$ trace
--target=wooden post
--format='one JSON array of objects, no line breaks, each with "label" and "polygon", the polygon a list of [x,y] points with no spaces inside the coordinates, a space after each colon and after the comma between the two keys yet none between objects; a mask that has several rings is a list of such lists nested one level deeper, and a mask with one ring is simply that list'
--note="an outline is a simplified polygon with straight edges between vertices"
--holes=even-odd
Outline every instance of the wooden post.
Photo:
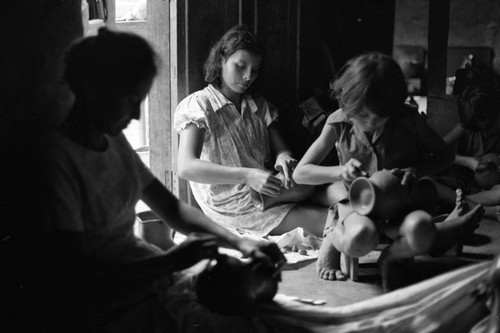
[{"label": "wooden post", "polygon": [[428,54],[427,84],[428,96],[427,105],[427,121],[430,127],[436,131],[441,136],[445,135],[458,121],[457,106],[456,96],[446,95],[447,60],[449,21],[450,0],[430,0],[429,5]]},{"label": "wooden post", "polygon": [[171,177],[172,153],[171,148],[172,147],[170,134],[171,122],[170,91],[170,36],[169,32],[170,28],[170,6],[169,2],[158,0],[149,0],[147,4],[148,22],[148,36],[155,49],[161,57],[161,68],[149,95],[149,127],[150,163],[151,169],[156,176],[165,184],[168,189],[172,190]]},{"label": "wooden post", "polygon": [[429,19],[428,42],[428,72],[427,76],[428,88],[428,96],[439,96],[445,94],[446,84],[447,56],[448,42],[449,16],[450,0],[433,0],[429,2]]}]

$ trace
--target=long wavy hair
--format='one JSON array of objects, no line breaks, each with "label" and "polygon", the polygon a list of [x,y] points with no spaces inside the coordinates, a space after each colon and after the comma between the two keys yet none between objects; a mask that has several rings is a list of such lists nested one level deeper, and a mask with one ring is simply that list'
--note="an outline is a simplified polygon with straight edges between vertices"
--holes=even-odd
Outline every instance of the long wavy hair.
[{"label": "long wavy hair", "polygon": [[204,78],[206,82],[220,88],[222,83],[222,66],[221,68],[222,61],[224,61],[238,50],[246,50],[263,57],[263,49],[261,41],[250,31],[246,25],[236,25],[230,29],[213,45],[205,62],[204,67]]}]

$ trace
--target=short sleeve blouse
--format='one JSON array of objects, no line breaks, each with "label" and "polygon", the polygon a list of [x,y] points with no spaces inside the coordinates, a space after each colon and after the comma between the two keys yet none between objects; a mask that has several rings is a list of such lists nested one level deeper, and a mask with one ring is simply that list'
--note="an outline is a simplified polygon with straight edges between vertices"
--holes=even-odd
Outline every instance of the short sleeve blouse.
[{"label": "short sleeve blouse", "polygon": [[[241,113],[237,110],[233,103],[214,87],[210,84],[205,89],[195,92],[179,103],[175,112],[174,127],[179,133],[191,123],[205,130],[204,140],[200,159],[224,166],[256,168],[264,170],[265,164],[271,157],[267,127],[278,118],[277,109],[263,97],[259,95],[242,95]],[[283,220],[293,204],[281,205],[267,209],[263,212],[258,211],[251,201],[249,185],[245,184],[205,184],[190,182],[194,197],[206,215],[215,221],[230,229],[243,229],[260,236],[266,235]]]}]

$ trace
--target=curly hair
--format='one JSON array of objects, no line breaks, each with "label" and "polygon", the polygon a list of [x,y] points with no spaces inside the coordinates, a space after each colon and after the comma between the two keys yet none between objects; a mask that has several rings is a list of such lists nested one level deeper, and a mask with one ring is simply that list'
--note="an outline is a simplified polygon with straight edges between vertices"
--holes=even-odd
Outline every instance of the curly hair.
[{"label": "curly hair", "polygon": [[114,89],[121,91],[126,91],[134,89],[138,83],[155,77],[158,71],[158,57],[153,49],[147,41],[141,37],[132,33],[111,31],[106,28],[101,28],[96,36],[87,37],[74,43],[66,54],[65,65],[65,77],[70,87],[76,94],[83,93],[86,85],[90,85],[93,89],[107,91]]},{"label": "curly hair", "polygon": [[376,114],[382,117],[388,117],[396,115],[402,110],[406,99],[408,95],[406,82],[402,71],[399,65],[390,57],[378,52],[369,52],[351,59],[347,63],[341,71],[339,77],[332,83],[333,94],[343,111],[350,115],[355,115],[365,106],[369,108]]},{"label": "curly hair", "polygon": [[206,82],[220,88],[222,81],[221,77],[222,73],[221,62],[226,59],[239,50],[246,50],[256,54],[256,55],[263,56],[263,49],[261,41],[250,31],[246,25],[236,25],[230,29],[213,45],[205,62],[204,67],[204,78]]}]

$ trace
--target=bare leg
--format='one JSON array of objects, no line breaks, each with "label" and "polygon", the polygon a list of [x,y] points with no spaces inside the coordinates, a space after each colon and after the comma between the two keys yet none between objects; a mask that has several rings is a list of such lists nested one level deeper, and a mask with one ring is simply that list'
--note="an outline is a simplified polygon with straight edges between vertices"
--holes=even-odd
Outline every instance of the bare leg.
[{"label": "bare leg", "polygon": [[383,251],[382,255],[383,259],[389,261],[413,257],[427,251],[431,246],[434,241],[436,230],[431,216],[423,210],[417,210],[416,211],[410,212],[399,226],[390,224],[385,228],[387,229],[386,234],[395,234],[395,232],[391,232],[391,229],[397,228],[397,237],[394,239],[392,244]]},{"label": "bare leg", "polygon": [[280,225],[271,231],[270,235],[276,235],[285,233],[299,227],[303,228],[316,236],[321,237],[323,232],[324,226],[328,211],[327,208],[307,203],[298,203],[286,216]]},{"label": "bare leg", "polygon": [[[366,217],[353,212],[349,204],[338,204],[338,219],[333,219],[333,215],[330,215],[327,223],[336,222],[336,225],[329,226],[332,230],[324,237],[321,247],[316,266],[316,270],[319,277],[326,280],[346,280],[340,268],[340,252],[345,253],[352,257],[358,257],[366,254],[370,251],[375,248],[378,243],[378,233],[372,220]],[[330,214],[333,214],[335,210],[330,210]]]},{"label": "bare leg", "polygon": [[343,182],[339,181],[340,182],[335,182],[326,187],[319,190],[314,193],[310,200],[310,201],[326,207],[330,207],[331,205],[349,197],[349,193]]},{"label": "bare leg", "polygon": [[339,232],[337,225],[338,223],[338,217],[337,210],[338,206],[335,206],[328,210],[328,214],[325,226],[325,232],[326,234],[323,239],[318,256],[318,259],[316,263],[316,273],[321,279],[328,280],[338,280],[343,281],[347,279],[341,271],[340,262],[341,254],[334,244],[335,239],[343,236]]},{"label": "bare leg", "polygon": [[342,273],[340,265],[340,259],[341,253],[337,250],[333,244],[333,231],[324,238],[319,251],[318,259],[316,263],[316,272],[318,276],[322,279],[327,280],[335,280],[344,281],[348,278]]},{"label": "bare leg", "polygon": [[[334,211],[328,209],[327,225],[326,227],[332,228],[335,232],[330,232],[324,237],[320,248],[316,265],[316,271],[320,279],[344,281],[348,278],[342,273],[340,265],[340,258],[341,254],[334,245],[334,238],[343,237],[342,233],[339,236],[339,230],[335,230],[335,226],[330,224],[336,222],[333,217]],[[340,182],[336,182],[314,193],[310,200],[312,202],[325,207],[330,207],[331,205],[348,196],[347,188]]]},{"label": "bare leg", "polygon": [[479,225],[479,223],[484,212],[482,205],[475,205],[474,209],[469,209],[470,202],[464,198],[461,190],[456,190],[456,206],[445,221],[436,224],[437,232],[436,240],[429,252],[429,255],[436,257],[443,255],[447,251],[454,245],[463,240],[463,238],[469,236]]},{"label": "bare leg", "polygon": [[[469,207],[474,207],[478,204],[484,205],[484,216],[500,221],[498,217],[498,213],[500,212],[500,185],[495,185],[492,189],[472,194],[466,196],[465,199]],[[438,196],[441,201],[448,205],[456,204],[456,194],[454,190],[449,187],[433,181],[435,185],[438,192]]]},{"label": "bare leg", "polygon": [[[282,234],[298,227],[302,227],[313,234],[319,237],[323,235],[324,226],[327,219],[328,209],[310,204],[299,204],[291,210],[280,225],[271,231],[271,234]],[[317,272],[320,277],[327,280],[346,280],[346,278],[340,269],[340,253],[335,248],[328,237],[325,237],[319,250],[318,261],[323,263],[324,269],[318,270],[318,263],[317,266]]]},{"label": "bare leg", "polygon": [[431,246],[435,238],[436,232],[432,218],[427,212],[421,210],[417,210],[408,214],[399,226],[395,223],[386,227],[386,233],[390,235],[396,234],[396,231],[390,229],[397,229],[397,235],[392,244],[383,250],[378,261],[381,273],[383,291],[386,292],[403,287],[410,284],[410,271],[411,265],[415,256],[426,252]]},{"label": "bare leg", "polygon": [[491,190],[483,191],[474,194],[468,195],[467,198],[470,202],[475,203],[482,204],[484,207],[484,216],[500,221],[500,185],[497,185],[490,189]]}]

